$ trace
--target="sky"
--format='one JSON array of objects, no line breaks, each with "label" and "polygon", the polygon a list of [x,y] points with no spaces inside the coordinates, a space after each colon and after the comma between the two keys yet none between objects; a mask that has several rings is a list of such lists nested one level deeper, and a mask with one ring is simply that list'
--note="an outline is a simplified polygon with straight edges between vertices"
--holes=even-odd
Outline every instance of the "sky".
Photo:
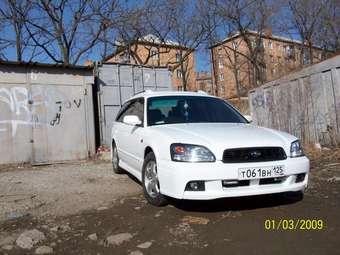
[{"label": "sky", "polygon": [[[195,52],[195,68],[197,72],[204,71],[211,71],[210,56],[210,50],[204,48],[204,45],[201,45]],[[99,47],[95,47],[81,58],[78,64],[83,64],[86,60],[99,61],[101,58],[101,50]],[[0,33],[5,36],[1,36],[3,37],[10,38],[14,38],[14,33],[11,27],[0,27]],[[15,49],[14,44],[10,47],[5,50],[5,54],[8,60],[16,60],[16,53]],[[53,61],[45,54],[41,54],[35,58],[34,61],[42,62],[46,63],[50,63]],[[221,39],[226,38],[225,34],[221,31],[217,31]],[[4,2],[0,1],[0,6],[1,8]],[[29,58],[24,56],[24,59],[26,60]]]},{"label": "sky", "polygon": [[[201,47],[195,51],[195,67],[196,71],[210,71],[210,59],[209,50],[208,50]],[[101,53],[102,53],[100,47],[95,47],[81,58],[78,64],[83,64],[87,60],[98,61],[102,58]],[[0,26],[0,38],[8,38],[15,39],[15,34],[12,26]],[[12,44],[3,51],[5,56],[7,60],[14,61],[16,60],[16,54],[15,43],[13,39]],[[54,63],[46,54],[41,54],[32,60],[39,62],[48,63]],[[31,52],[28,48],[23,58],[26,62],[30,59]],[[126,1],[125,5],[126,4],[132,4],[130,3],[138,4],[138,1],[132,0],[133,1]],[[4,2],[0,0],[0,8],[4,8]],[[40,16],[38,13],[35,15]],[[128,8],[130,6],[125,6]],[[1,54],[0,57],[1,59]]]}]

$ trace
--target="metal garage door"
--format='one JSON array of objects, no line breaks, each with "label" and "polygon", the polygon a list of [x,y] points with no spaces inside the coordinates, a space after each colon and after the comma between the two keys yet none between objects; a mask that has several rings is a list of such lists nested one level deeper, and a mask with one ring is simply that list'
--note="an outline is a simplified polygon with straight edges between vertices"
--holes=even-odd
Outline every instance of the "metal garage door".
[{"label": "metal garage door", "polygon": [[109,145],[111,140],[111,131],[112,123],[122,104],[128,99],[134,95],[147,89],[156,90],[172,90],[170,71],[166,68],[155,68],[131,65],[111,64],[104,64],[97,67],[97,79],[98,93],[99,109],[100,131],[101,145]]}]

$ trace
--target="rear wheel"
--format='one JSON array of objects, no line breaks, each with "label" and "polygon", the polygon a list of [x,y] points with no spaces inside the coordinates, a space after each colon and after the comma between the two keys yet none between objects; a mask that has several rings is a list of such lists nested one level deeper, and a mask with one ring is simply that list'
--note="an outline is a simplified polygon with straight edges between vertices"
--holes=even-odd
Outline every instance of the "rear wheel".
[{"label": "rear wheel", "polygon": [[119,167],[119,159],[117,147],[114,141],[112,144],[112,165],[114,173],[119,174],[123,174],[124,172],[124,170]]},{"label": "rear wheel", "polygon": [[167,204],[167,201],[165,196],[160,193],[160,187],[157,170],[157,164],[155,156],[153,152],[149,152],[145,158],[142,171],[142,182],[144,195],[148,202],[153,205],[158,206],[162,206]]}]

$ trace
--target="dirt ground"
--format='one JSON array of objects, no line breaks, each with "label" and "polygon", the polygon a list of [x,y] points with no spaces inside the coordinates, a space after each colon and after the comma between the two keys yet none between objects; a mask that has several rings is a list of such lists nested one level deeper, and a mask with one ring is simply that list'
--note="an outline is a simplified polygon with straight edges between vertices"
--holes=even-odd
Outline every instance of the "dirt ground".
[{"label": "dirt ground", "polygon": [[[10,168],[0,170],[0,197],[1,201],[0,242],[0,254],[33,254],[41,252],[37,247],[48,246],[54,254],[128,254],[132,255],[149,254],[282,254],[340,254],[340,155],[339,151],[323,150],[322,152],[308,151],[312,166],[309,186],[303,199],[295,195],[285,194],[216,200],[212,201],[180,201],[172,200],[169,206],[159,208],[148,205],[143,198],[139,184],[134,180],[125,175],[116,176],[112,174],[110,164],[103,162],[84,162],[72,164],[32,168]],[[47,237],[28,251],[21,248],[14,242],[22,232],[33,229],[39,230]],[[319,220],[324,225],[315,229],[300,224],[307,220]],[[296,228],[291,229],[283,224],[278,229],[278,224],[288,220],[299,223]],[[33,203],[18,199],[11,199],[12,194],[24,198],[34,196],[31,200],[41,201]],[[7,219],[16,210],[22,213],[15,219]],[[275,229],[266,229],[266,223],[275,221]]]},{"label": "dirt ground", "polygon": [[35,166],[31,167],[27,165],[4,167],[0,170],[0,221],[6,219],[19,215],[23,215],[28,213],[36,217],[45,216],[62,216],[100,207],[111,207],[119,198],[140,193],[141,187],[137,185],[126,175],[114,175],[111,166],[110,162],[92,161],[84,161],[65,164],[60,164],[44,166]]}]

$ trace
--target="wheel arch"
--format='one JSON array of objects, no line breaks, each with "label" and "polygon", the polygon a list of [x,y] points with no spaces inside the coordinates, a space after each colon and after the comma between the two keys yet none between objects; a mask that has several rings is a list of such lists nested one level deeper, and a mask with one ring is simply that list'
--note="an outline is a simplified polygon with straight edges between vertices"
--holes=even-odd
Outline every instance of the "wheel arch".
[{"label": "wheel arch", "polygon": [[144,151],[144,160],[146,156],[151,152],[155,153],[155,151],[150,147],[152,146],[146,146],[146,147]]}]

